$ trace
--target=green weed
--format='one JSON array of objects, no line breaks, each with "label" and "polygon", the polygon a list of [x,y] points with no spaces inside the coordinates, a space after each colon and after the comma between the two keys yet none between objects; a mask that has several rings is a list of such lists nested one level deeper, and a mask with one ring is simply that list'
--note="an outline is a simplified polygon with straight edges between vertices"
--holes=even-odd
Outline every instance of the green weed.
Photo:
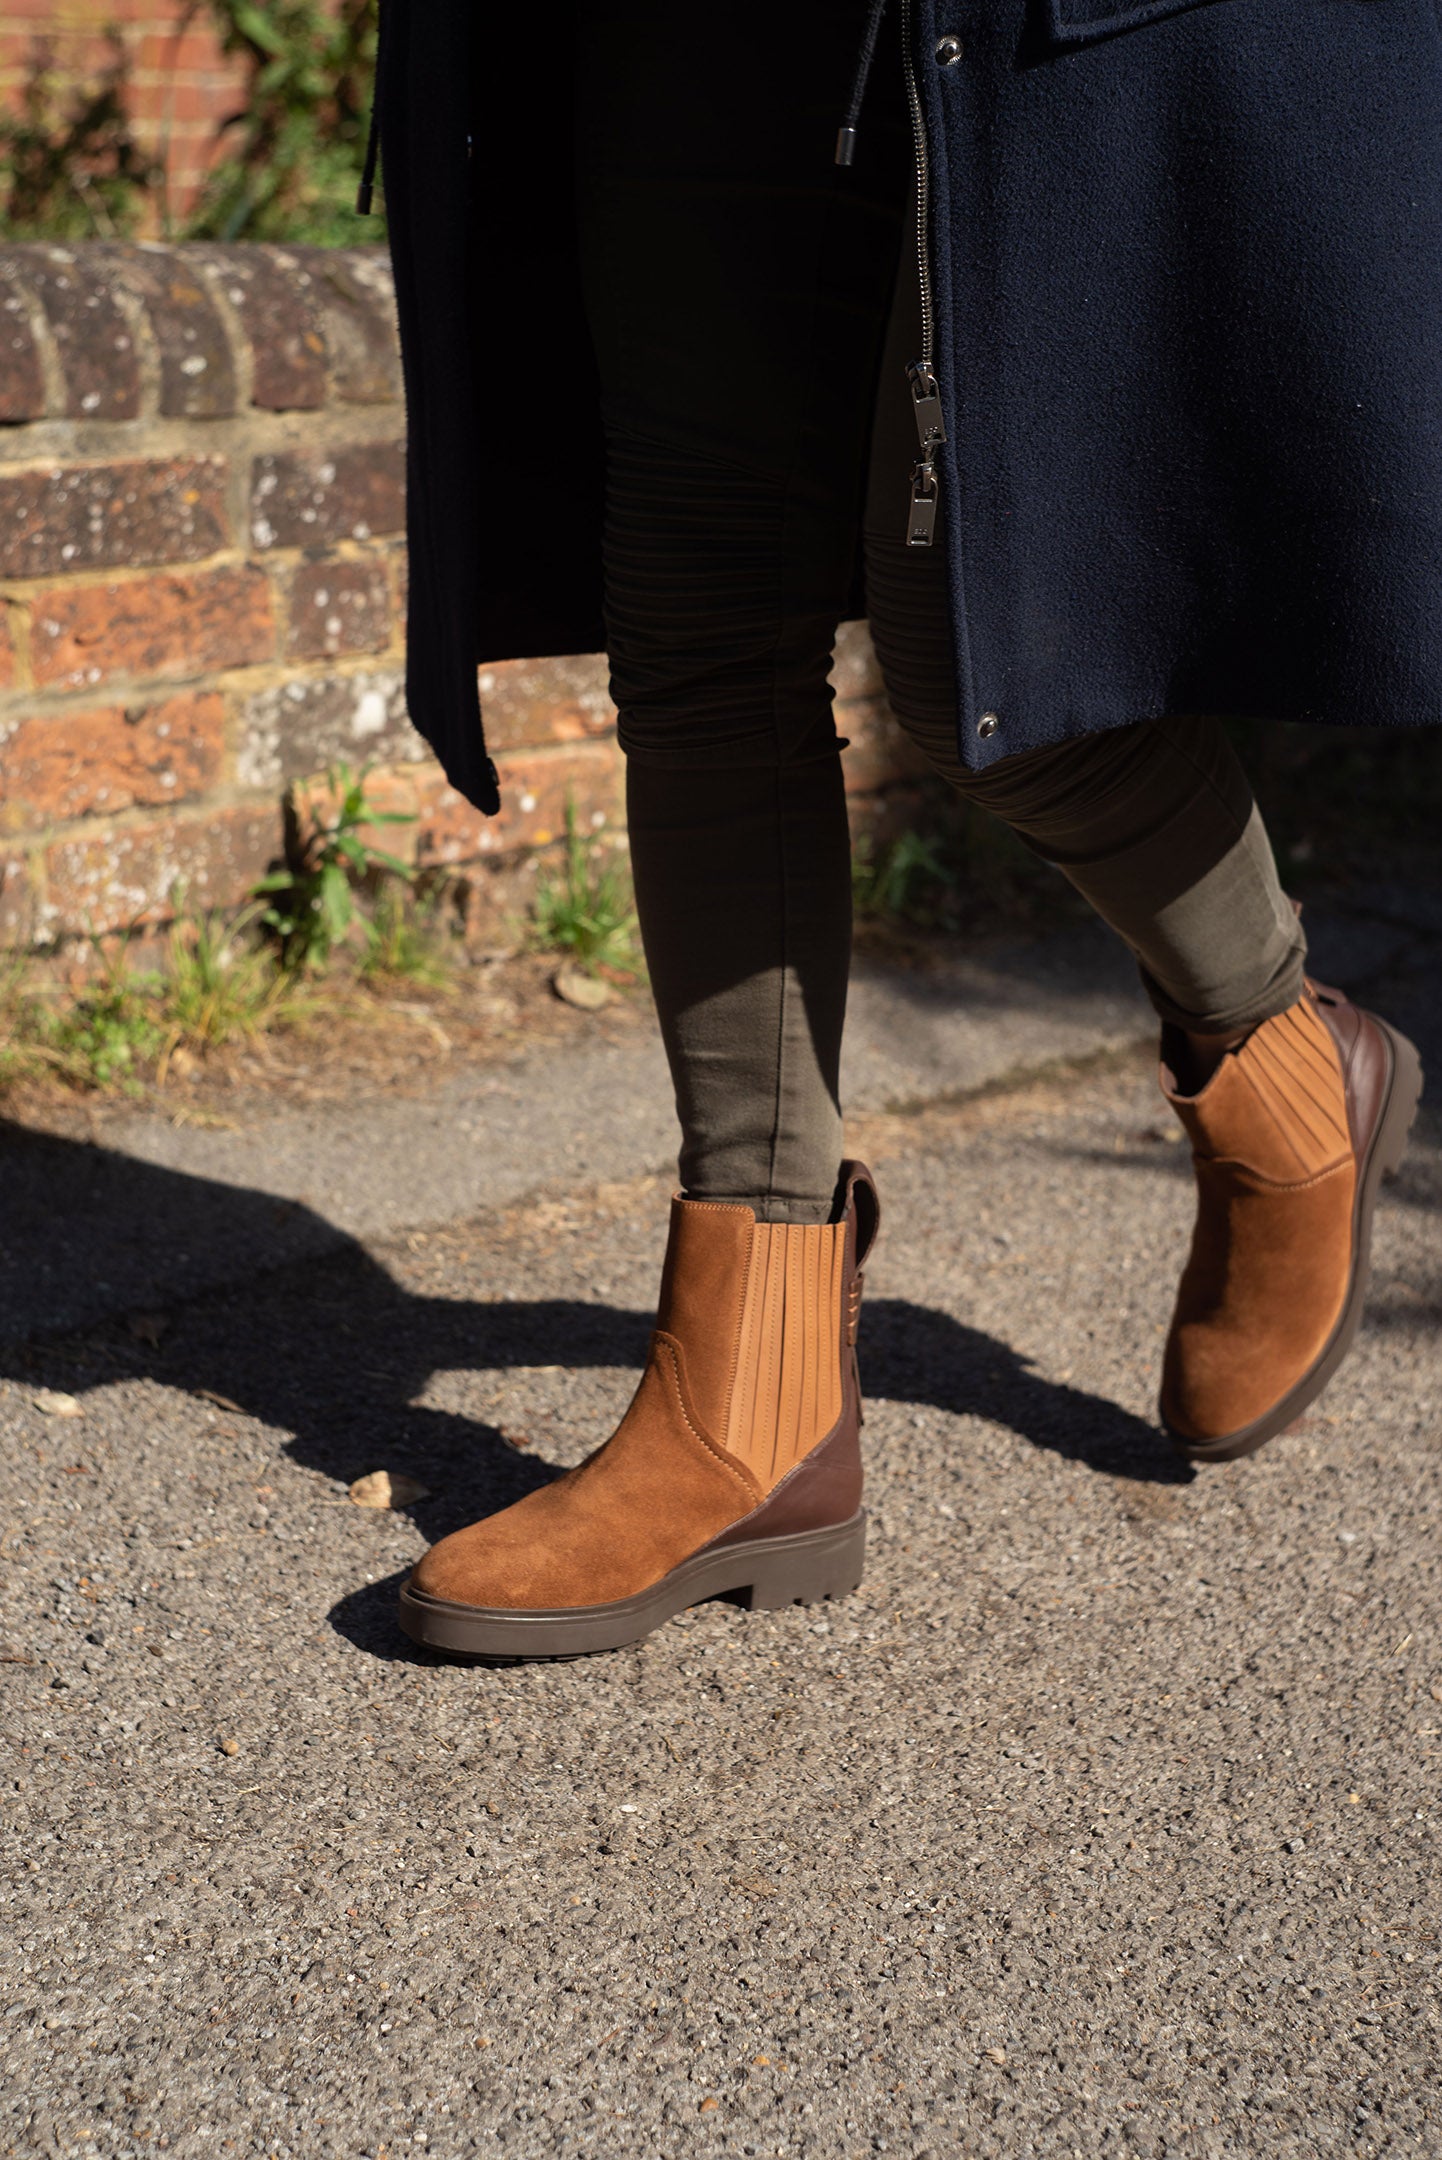
[{"label": "green weed", "polygon": [[259,921],[277,940],[283,969],[293,974],[325,967],[335,947],[353,935],[367,950],[374,950],[382,934],[359,904],[358,886],[393,877],[408,885],[415,879],[410,865],[374,846],[364,835],[365,829],[414,822],[415,813],[379,810],[366,799],[367,766],[356,773],[338,763],[325,776],[336,811],[330,820],[312,810],[310,829],[299,838],[296,862],[264,878],[253,889],[254,897],[267,902]]},{"label": "green weed", "polygon": [[164,162],[145,153],[131,132],[128,55],[118,31],[106,31],[110,57],[91,80],[75,86],[57,69],[54,37],[37,38],[11,110],[0,114],[0,238],[72,241],[125,236],[146,219],[170,240],[209,239],[348,245],[385,240],[383,207],[366,219],[353,207],[365,150],[376,42],[375,0],[187,0],[183,22],[203,12],[244,78],[237,106],[217,109],[211,176],[185,218],[173,217]]},{"label": "green weed", "polygon": [[57,71],[53,40],[38,40],[14,107],[0,114],[0,236],[6,239],[48,238],[61,241],[124,237],[136,226],[145,194],[160,183],[161,168],[139,148],[131,129],[129,62],[124,40],[112,26],[105,34],[109,57],[94,83],[76,86]]},{"label": "green weed", "polygon": [[162,1003],[171,1033],[171,1049],[182,1043],[199,1052],[258,1035],[294,1003],[294,990],[266,950],[246,938],[263,911],[257,902],[227,919],[213,911],[197,918],[179,914],[169,933]]},{"label": "green weed", "polygon": [[532,906],[531,940],[540,949],[567,953],[591,973],[608,970],[635,976],[642,968],[636,917],[629,870],[613,850],[603,849],[579,831],[573,799],[568,796],[565,813],[565,852],[558,868],[541,876]]},{"label": "green weed", "polygon": [[888,919],[925,927],[934,925],[944,913],[946,904],[957,883],[956,875],[945,859],[938,841],[910,828],[880,847],[872,835],[862,833],[854,844],[852,856],[853,904],[858,915],[869,920]]},{"label": "green weed", "polygon": [[195,1058],[315,1015],[321,1008],[320,980],[348,943],[353,956],[335,1001],[325,992],[326,1009],[344,1010],[347,983],[373,989],[393,980],[440,988],[450,972],[438,918],[443,888],[434,876],[419,895],[411,867],[371,844],[366,828],[408,822],[410,814],[381,810],[366,798],[366,775],[338,766],[327,775],[328,809],[313,808],[293,866],[261,881],[249,904],[234,913],[190,913],[181,886],[170,894],[174,917],[158,962],[141,968],[132,958],[133,931],[116,938],[91,937],[96,968],[78,987],[24,953],[0,965],[0,1091],[49,1074],[77,1088],[139,1093],[147,1081],[163,1087],[180,1051]]},{"label": "green weed", "polygon": [[385,229],[381,217],[361,218],[353,209],[371,100],[376,31],[374,0],[206,0],[222,49],[240,61],[246,76],[242,107],[225,122],[225,154],[218,162],[186,229],[192,237],[334,245],[381,240]]},{"label": "green weed", "polygon": [[295,1014],[296,988],[278,968],[273,955],[246,937],[261,911],[253,906],[228,919],[213,913],[194,918],[178,912],[168,936],[163,966],[138,968],[131,956],[132,933],[111,941],[92,936],[97,978],[78,989],[51,981],[39,989],[23,955],[12,965],[0,990],[0,1086],[49,1073],[78,1088],[137,1094],[149,1078],[162,1085],[173,1056],[182,1048],[199,1055],[256,1034]]},{"label": "green weed", "polygon": [[163,980],[157,971],[137,968],[131,959],[128,937],[109,947],[98,936],[91,940],[98,967],[97,982],[58,1004],[39,996],[24,996],[18,1003],[13,1040],[21,1067],[49,1069],[76,1086],[138,1092],[142,1074],[165,1052],[168,1030],[162,1002]]}]

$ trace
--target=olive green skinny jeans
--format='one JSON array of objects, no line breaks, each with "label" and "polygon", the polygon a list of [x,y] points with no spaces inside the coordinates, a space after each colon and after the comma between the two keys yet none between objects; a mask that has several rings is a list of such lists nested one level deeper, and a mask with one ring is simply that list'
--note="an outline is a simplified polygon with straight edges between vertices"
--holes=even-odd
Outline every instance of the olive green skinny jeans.
[{"label": "olive green skinny jeans", "polygon": [[1062,871],[1132,949],[1158,1015],[1196,1033],[1225,1033],[1282,1011],[1300,995],[1304,944],[1244,774],[1219,723],[1206,717],[1160,717],[969,772],[955,752],[955,680],[941,526],[931,549],[904,545],[904,506],[916,441],[905,369],[921,346],[910,224],[911,153],[895,27],[884,17],[857,165],[837,169],[831,154],[862,9],[855,0],[764,9],[748,0],[726,36],[657,0],[580,0],[572,59],[589,88],[574,117],[580,263],[607,433],[605,600],[611,686],[628,761],[628,814],[638,910],[681,1121],[680,1182],[693,1198],[745,1200],[766,1221],[823,1222],[833,1209],[842,1142],[838,1079],[850,949],[849,834],[828,673],[860,537],[873,639],[896,719],[940,772]]}]

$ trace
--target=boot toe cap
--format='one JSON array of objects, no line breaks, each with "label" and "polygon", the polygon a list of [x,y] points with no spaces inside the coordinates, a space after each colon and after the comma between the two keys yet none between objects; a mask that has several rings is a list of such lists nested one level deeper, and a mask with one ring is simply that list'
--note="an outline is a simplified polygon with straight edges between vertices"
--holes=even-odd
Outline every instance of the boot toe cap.
[{"label": "boot toe cap", "polygon": [[414,1593],[444,1602],[476,1608],[502,1610],[558,1608],[577,1601],[568,1596],[564,1560],[550,1549],[543,1534],[528,1534],[525,1523],[512,1524],[513,1509],[508,1509],[452,1533],[433,1546],[413,1569],[409,1584]]},{"label": "boot toe cap", "polygon": [[410,1587],[425,1596],[455,1603],[485,1605],[494,1603],[483,1553],[477,1551],[476,1531],[483,1526],[475,1525],[452,1533],[430,1548],[411,1572]]}]

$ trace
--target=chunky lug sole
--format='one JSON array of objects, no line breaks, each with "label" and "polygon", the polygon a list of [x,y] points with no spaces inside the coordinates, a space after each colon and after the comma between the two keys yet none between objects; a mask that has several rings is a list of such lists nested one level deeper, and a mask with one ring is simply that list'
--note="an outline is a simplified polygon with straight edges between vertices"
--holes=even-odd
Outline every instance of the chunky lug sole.
[{"label": "chunky lug sole", "polygon": [[1326,1346],[1300,1380],[1263,1416],[1235,1432],[1209,1441],[1191,1439],[1161,1420],[1172,1442],[1194,1462],[1223,1462],[1247,1456],[1289,1427],[1321,1394],[1349,1352],[1358,1329],[1369,1286],[1372,1218],[1381,1181],[1400,1167],[1421,1094],[1422,1074],[1419,1057],[1411,1042],[1375,1015],[1370,1015],[1386,1040],[1390,1066],[1383,1101],[1369,1145],[1360,1163],[1353,1218],[1351,1275],[1343,1308]]},{"label": "chunky lug sole", "polygon": [[845,1595],[859,1587],[864,1565],[866,1516],[862,1510],[847,1522],[817,1530],[706,1548],[677,1566],[653,1586],[629,1598],[597,1606],[543,1610],[480,1608],[432,1597],[403,1585],[399,1600],[401,1625],[416,1642],[450,1654],[497,1661],[577,1656],[631,1645],[686,1608],[718,1594],[745,1594],[750,1610],[776,1609]]}]

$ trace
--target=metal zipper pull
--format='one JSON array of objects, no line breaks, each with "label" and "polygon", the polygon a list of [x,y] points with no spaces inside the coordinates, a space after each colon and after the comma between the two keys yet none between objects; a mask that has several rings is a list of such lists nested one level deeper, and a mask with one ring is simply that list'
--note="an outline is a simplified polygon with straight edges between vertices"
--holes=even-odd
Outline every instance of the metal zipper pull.
[{"label": "metal zipper pull", "polygon": [[946,439],[943,421],[939,387],[932,366],[926,360],[917,360],[907,366],[920,445],[924,453]]},{"label": "metal zipper pull", "polygon": [[921,356],[907,368],[922,455],[912,470],[906,545],[931,546],[937,518],[939,477],[932,456],[934,446],[946,440],[942,419],[939,388],[933,362],[934,324],[928,242],[930,196],[929,163],[924,114],[917,85],[912,47],[912,0],[901,0],[901,38],[904,81],[912,132],[914,159],[914,240],[921,324]]},{"label": "metal zipper pull", "polygon": [[907,546],[930,546],[933,542],[938,504],[938,477],[936,468],[928,456],[917,461],[912,470],[910,504],[906,541]]}]

